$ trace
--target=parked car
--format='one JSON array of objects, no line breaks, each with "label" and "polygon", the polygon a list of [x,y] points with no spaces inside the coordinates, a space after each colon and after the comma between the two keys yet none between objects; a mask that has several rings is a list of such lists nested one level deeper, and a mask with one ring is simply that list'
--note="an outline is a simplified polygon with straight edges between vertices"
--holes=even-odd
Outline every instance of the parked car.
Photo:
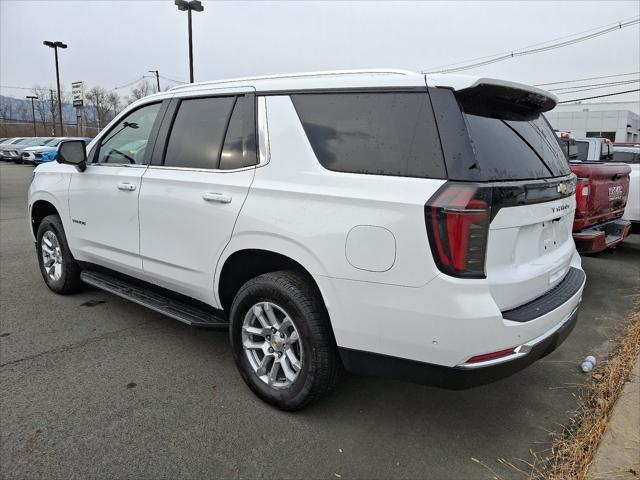
[{"label": "parked car", "polygon": [[576,196],[576,209],[573,227],[573,238],[580,253],[595,253],[614,248],[628,235],[631,227],[630,222],[622,218],[624,213],[629,191],[630,175],[631,170],[628,165],[612,162],[613,154],[611,143],[608,139],[598,138],[575,139],[567,132],[558,132],[559,140],[570,162],[571,170],[577,177]]},{"label": "parked car", "polygon": [[630,177],[629,193],[626,207],[622,218],[631,222],[631,233],[640,233],[640,143],[613,143],[613,161],[620,162],[628,164],[631,170]]},{"label": "parked car", "polygon": [[0,144],[0,160],[5,160],[4,153],[5,150],[8,151],[14,148],[22,142],[27,139],[23,137],[14,137],[12,138],[7,138],[4,142]]},{"label": "parked car", "polygon": [[47,145],[43,146],[34,146],[25,148],[22,153],[22,163],[26,163],[34,165],[54,161],[59,144],[64,140],[83,140],[87,145],[92,139],[92,137],[58,137]]},{"label": "parked car", "polygon": [[48,145],[56,139],[52,137],[27,137],[21,141],[1,150],[1,154],[4,160],[14,161],[16,163],[22,163],[22,153],[25,148],[32,146]]},{"label": "parked car", "polygon": [[299,74],[192,84],[145,97],[126,108],[85,148],[83,141],[65,141],[60,145],[57,160],[37,167],[28,193],[28,213],[43,280],[54,293],[71,294],[84,282],[148,307],[187,324],[228,330],[235,362],[245,382],[261,399],[285,410],[299,409],[330,391],[343,367],[352,372],[390,376],[452,388],[465,388],[508,376],[553,351],[574,328],[586,278],[571,235],[575,201],[575,179],[551,128],[541,113],[556,106],[557,97],[537,88],[506,81],[455,75],[424,75],[412,72],[383,70]]}]

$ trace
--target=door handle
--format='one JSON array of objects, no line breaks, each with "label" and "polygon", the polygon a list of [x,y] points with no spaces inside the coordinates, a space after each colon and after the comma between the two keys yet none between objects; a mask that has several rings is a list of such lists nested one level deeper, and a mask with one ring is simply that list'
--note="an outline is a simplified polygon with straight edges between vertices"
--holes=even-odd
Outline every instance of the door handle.
[{"label": "door handle", "polygon": [[203,198],[205,201],[222,203],[226,204],[231,203],[232,199],[232,197],[231,196],[219,193],[207,192],[203,193]]},{"label": "door handle", "polygon": [[128,182],[122,182],[117,185],[117,187],[119,190],[128,191],[133,191],[136,189],[136,185]]}]

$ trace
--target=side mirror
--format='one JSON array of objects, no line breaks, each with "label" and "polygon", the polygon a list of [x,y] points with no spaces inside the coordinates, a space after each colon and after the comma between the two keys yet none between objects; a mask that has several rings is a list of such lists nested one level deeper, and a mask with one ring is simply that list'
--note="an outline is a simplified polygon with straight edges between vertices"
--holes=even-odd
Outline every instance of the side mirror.
[{"label": "side mirror", "polygon": [[85,142],[81,140],[68,140],[60,143],[58,150],[56,159],[58,163],[74,165],[80,171],[84,171],[86,168],[86,149]]}]

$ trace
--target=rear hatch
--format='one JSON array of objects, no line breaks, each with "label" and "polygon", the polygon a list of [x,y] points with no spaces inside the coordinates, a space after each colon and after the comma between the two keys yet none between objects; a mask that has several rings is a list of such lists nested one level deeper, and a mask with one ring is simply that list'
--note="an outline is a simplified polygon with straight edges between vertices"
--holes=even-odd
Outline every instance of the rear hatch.
[{"label": "rear hatch", "polygon": [[[537,89],[497,83],[476,85],[457,91],[444,88],[429,88],[445,156],[449,181],[426,205],[427,228],[436,262],[445,274],[466,278],[486,278],[497,306],[503,311],[517,307],[543,295],[562,281],[569,270],[575,248],[571,235],[575,202],[575,177],[552,129],[541,113],[555,106],[555,98]],[[462,246],[448,241],[456,228],[470,232]],[[465,253],[463,257],[456,257],[456,248]]]},{"label": "rear hatch", "polygon": [[600,223],[619,218],[623,216],[628,195],[631,169],[627,164],[619,163],[582,162],[571,162],[571,171],[578,177],[578,184],[576,190],[576,207],[574,229],[577,233],[583,229]]}]

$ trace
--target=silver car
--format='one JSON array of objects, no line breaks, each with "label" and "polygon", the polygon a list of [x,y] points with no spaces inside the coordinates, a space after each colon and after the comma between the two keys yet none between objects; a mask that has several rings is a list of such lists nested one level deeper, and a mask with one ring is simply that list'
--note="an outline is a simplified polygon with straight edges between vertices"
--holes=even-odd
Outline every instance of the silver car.
[{"label": "silver car", "polygon": [[46,145],[54,141],[56,137],[27,137],[14,142],[0,146],[0,156],[2,160],[11,161],[18,163],[22,163],[22,153],[25,148],[32,146],[37,146]]}]

